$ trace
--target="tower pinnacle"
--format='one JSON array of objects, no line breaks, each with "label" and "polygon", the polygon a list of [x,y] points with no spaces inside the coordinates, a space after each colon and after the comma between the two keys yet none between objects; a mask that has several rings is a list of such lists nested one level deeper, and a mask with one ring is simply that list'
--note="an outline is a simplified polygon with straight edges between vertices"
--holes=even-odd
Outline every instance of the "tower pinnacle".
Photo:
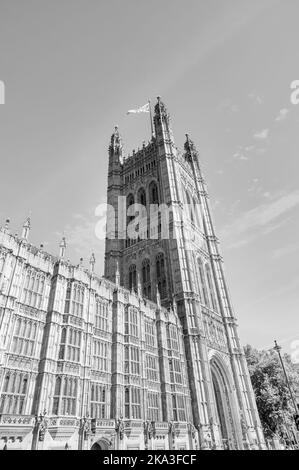
[{"label": "tower pinnacle", "polygon": [[65,256],[66,248],[67,247],[66,243],[66,239],[67,238],[63,237],[59,246],[60,250],[59,252],[59,256],[62,260]]},{"label": "tower pinnacle", "polygon": [[114,154],[120,156],[121,156],[122,150],[122,140],[119,132],[118,125],[115,125],[114,132],[111,137],[111,141],[110,145],[109,150],[110,155]]},{"label": "tower pinnacle", "polygon": [[23,225],[22,234],[22,238],[26,240],[28,240],[29,235],[30,231],[31,225],[30,217],[28,216]]},{"label": "tower pinnacle", "polygon": [[94,253],[92,253],[90,260],[90,268],[91,272],[94,272],[94,269],[96,261]]}]

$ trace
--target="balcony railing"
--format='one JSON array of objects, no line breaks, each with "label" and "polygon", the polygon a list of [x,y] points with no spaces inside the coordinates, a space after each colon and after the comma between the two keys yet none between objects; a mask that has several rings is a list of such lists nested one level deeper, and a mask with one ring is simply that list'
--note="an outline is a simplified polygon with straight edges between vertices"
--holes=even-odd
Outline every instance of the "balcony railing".
[{"label": "balcony railing", "polygon": [[5,414],[1,414],[0,417],[0,426],[2,425],[17,426],[34,426],[35,420],[34,416],[28,415],[17,415]]}]

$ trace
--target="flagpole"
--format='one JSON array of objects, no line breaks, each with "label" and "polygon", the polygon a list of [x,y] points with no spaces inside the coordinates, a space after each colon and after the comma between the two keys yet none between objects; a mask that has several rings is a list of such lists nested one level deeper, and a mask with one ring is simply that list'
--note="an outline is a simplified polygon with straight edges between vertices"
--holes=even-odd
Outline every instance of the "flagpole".
[{"label": "flagpole", "polygon": [[149,107],[150,119],[151,127],[151,131],[152,137],[154,136],[153,123],[152,117],[151,104],[150,100],[148,100]]}]

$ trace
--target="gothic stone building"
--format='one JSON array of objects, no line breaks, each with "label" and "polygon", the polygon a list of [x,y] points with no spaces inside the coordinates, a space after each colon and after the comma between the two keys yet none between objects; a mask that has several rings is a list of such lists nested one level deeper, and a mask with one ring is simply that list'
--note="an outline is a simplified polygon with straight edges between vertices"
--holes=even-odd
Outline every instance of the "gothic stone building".
[{"label": "gothic stone building", "polygon": [[[126,159],[123,155],[121,139],[117,128],[112,136],[109,151],[107,202],[111,209],[108,213],[105,260],[105,276],[101,279],[94,274],[94,255],[90,261],[90,269],[73,265],[65,259],[66,240],[61,243],[59,256],[53,256],[29,243],[30,220],[25,221],[22,236],[12,235],[7,224],[0,232],[0,446],[10,449],[247,449],[264,448],[263,435],[243,351],[238,338],[236,319],[232,309],[209,207],[208,197],[196,150],[188,135],[182,152],[175,145],[166,108],[158,97],[154,117],[154,132],[150,143]],[[138,235],[130,238],[125,228],[133,223],[137,202],[147,209],[153,205],[154,211],[146,210],[133,231]],[[162,205],[171,209],[168,221],[169,233],[164,237]],[[154,224],[148,224],[148,212],[153,215]]]}]

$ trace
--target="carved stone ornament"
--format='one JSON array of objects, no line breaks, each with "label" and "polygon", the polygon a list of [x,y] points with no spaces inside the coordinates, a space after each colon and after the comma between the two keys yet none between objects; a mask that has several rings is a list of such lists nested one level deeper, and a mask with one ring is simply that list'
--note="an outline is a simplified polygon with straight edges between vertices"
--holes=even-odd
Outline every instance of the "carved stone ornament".
[{"label": "carved stone ornament", "polygon": [[38,440],[41,442],[45,441],[44,440],[45,434],[47,427],[48,424],[46,418],[45,419],[46,413],[45,409],[44,412],[39,415],[40,416],[35,416],[35,424],[38,434]]},{"label": "carved stone ornament", "polygon": [[123,440],[124,434],[124,426],[123,419],[121,416],[116,422],[116,424],[115,429],[119,436],[120,440]]},{"label": "carved stone ornament", "polygon": [[91,425],[90,421],[88,417],[83,417],[81,420],[80,426],[83,434],[84,440],[87,440],[89,435],[91,432]]}]

